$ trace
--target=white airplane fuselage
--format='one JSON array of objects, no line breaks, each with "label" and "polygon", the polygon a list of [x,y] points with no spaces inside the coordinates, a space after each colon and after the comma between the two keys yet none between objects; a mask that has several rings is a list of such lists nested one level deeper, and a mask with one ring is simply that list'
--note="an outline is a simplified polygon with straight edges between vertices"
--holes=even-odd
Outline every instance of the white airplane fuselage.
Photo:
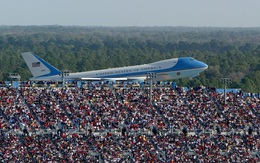
[{"label": "white airplane fuselage", "polygon": [[186,57],[169,59],[151,63],[147,64],[132,66],[106,69],[82,72],[64,74],[60,71],[42,59],[30,52],[26,52],[21,54],[22,55],[34,77],[29,80],[44,80],[61,81],[63,77],[66,80],[114,80],[112,81],[121,80],[135,80],[144,81],[152,78],[153,81],[164,81],[182,78],[186,77],[191,78],[199,75],[199,73],[207,69],[208,65],[200,61],[198,61],[191,57]]}]

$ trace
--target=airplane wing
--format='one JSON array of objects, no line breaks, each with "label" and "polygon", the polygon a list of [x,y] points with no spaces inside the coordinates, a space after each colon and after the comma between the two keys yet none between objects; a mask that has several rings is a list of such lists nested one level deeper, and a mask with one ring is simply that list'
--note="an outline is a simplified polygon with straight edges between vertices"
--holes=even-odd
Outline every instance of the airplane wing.
[{"label": "airplane wing", "polygon": [[[80,80],[94,81],[99,81],[103,79],[101,78],[80,78]],[[77,79],[78,79],[78,78],[77,77]]]},{"label": "airplane wing", "polygon": [[128,77],[128,78],[126,77],[124,78],[80,78],[81,80],[94,81],[107,81],[105,80],[112,81],[143,81],[147,78],[145,77]]},{"label": "airplane wing", "polygon": [[114,81],[123,80],[127,80],[127,78],[79,78],[82,80],[97,81],[101,81],[108,80]]}]

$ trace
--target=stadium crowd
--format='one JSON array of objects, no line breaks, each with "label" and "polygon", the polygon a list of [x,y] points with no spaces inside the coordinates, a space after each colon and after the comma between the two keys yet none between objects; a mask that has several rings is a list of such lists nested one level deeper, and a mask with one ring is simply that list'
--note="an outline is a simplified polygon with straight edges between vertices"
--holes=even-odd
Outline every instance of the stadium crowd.
[{"label": "stadium crowd", "polygon": [[167,86],[153,86],[152,102],[149,93],[149,87],[135,87],[131,85],[114,86],[102,83],[89,83],[85,88],[34,87],[0,87],[0,161],[5,162],[132,162],[251,162],[260,162],[259,148],[260,144],[259,132],[260,118],[260,102],[259,95],[246,95],[242,92],[228,92],[225,101],[223,93],[213,88],[205,87],[195,87],[185,90],[181,87],[172,88]]}]

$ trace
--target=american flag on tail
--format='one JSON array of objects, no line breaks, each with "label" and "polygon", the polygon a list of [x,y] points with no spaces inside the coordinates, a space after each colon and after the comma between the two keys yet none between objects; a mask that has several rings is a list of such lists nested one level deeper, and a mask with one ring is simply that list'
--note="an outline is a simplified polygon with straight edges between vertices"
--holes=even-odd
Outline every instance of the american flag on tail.
[{"label": "american flag on tail", "polygon": [[40,67],[40,62],[32,62],[32,67]]}]

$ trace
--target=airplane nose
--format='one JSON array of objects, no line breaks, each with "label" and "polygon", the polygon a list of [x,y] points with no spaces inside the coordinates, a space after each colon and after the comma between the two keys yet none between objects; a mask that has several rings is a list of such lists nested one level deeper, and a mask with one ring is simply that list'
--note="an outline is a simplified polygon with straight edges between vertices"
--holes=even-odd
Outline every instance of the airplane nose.
[{"label": "airplane nose", "polygon": [[199,61],[199,67],[205,70],[209,67],[208,66],[206,63]]},{"label": "airplane nose", "polygon": [[202,63],[204,68],[207,69],[208,67],[208,65],[203,62]]}]

